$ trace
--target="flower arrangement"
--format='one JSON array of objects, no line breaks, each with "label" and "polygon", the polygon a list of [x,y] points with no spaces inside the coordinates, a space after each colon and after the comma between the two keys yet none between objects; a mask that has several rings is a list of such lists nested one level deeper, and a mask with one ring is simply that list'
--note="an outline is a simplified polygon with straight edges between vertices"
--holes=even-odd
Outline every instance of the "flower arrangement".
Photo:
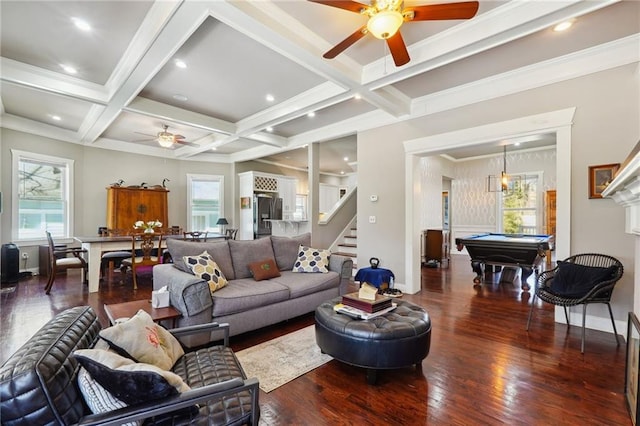
[{"label": "flower arrangement", "polygon": [[133,227],[136,229],[144,229],[145,234],[146,233],[155,233],[154,228],[157,228],[162,227],[162,223],[158,220],[145,222],[141,220],[140,220],[136,222],[135,222]]}]

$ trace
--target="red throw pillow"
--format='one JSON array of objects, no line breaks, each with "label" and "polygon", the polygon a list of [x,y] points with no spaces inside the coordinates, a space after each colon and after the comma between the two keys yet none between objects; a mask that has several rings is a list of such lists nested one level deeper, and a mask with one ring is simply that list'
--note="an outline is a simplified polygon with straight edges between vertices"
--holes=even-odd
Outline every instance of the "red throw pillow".
[{"label": "red throw pillow", "polygon": [[271,258],[260,261],[251,263],[248,266],[254,279],[257,281],[268,279],[281,276],[280,272],[276,264],[274,259]]}]

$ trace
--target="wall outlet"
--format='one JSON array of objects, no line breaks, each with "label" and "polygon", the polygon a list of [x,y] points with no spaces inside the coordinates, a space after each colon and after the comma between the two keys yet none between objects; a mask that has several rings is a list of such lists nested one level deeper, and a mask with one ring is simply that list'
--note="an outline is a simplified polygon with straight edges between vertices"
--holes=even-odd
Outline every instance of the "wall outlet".
[{"label": "wall outlet", "polygon": [[376,216],[369,216],[369,223],[374,224],[376,223]]},{"label": "wall outlet", "polygon": [[27,259],[29,258],[29,254],[27,253],[22,253],[22,259]]}]

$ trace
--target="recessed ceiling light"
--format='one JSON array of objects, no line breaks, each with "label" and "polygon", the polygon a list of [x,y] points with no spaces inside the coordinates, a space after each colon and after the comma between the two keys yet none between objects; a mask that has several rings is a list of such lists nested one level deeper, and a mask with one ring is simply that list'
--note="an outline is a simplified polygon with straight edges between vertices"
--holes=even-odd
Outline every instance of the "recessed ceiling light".
[{"label": "recessed ceiling light", "polygon": [[306,115],[310,118],[316,117],[315,116],[315,112],[311,111],[313,112],[310,112]]},{"label": "recessed ceiling light", "polygon": [[362,97],[360,93],[356,93],[354,96],[354,97],[356,100],[360,100]]},{"label": "recessed ceiling light", "polygon": [[77,72],[77,71],[74,67],[67,65],[64,64],[60,64],[61,68],[66,72],[70,74],[76,74]]},{"label": "recessed ceiling light", "polygon": [[273,95],[271,94],[267,94],[266,96],[266,100],[269,102],[274,102],[275,99]]},{"label": "recessed ceiling light", "polygon": [[217,151],[217,147],[213,147],[212,149],[211,147],[211,151]]},{"label": "recessed ceiling light", "polygon": [[340,174],[343,175],[344,175],[345,172],[344,171],[340,171]]},{"label": "recessed ceiling light", "polygon": [[558,24],[553,28],[553,31],[560,32],[566,30],[571,27],[573,23],[570,21],[566,21]]},{"label": "recessed ceiling light", "polygon": [[182,101],[186,101],[188,100],[187,96],[179,94],[174,94],[173,97],[175,100]]},{"label": "recessed ceiling light", "polygon": [[71,18],[71,19],[77,28],[83,31],[90,31],[91,27],[88,22],[80,18],[74,17]]},{"label": "recessed ceiling light", "polygon": [[187,64],[183,61],[179,59],[176,59],[175,61],[175,65],[180,68],[184,69],[187,68]]},{"label": "recessed ceiling light", "polygon": [[349,161],[349,158],[345,156],[344,159],[345,162]]},{"label": "recessed ceiling light", "polygon": [[266,128],[267,133],[268,132],[273,132],[273,127],[269,126]]},{"label": "recessed ceiling light", "polygon": [[51,114],[49,114],[50,118],[53,120],[57,121],[61,121],[61,117],[57,115]]}]

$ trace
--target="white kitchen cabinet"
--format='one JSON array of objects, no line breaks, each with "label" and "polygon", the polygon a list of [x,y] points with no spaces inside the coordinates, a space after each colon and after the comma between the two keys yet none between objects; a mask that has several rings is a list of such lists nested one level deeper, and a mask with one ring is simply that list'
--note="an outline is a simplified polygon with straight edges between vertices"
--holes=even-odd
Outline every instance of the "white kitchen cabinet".
[{"label": "white kitchen cabinet", "polygon": [[293,219],[296,207],[297,179],[286,177],[278,177],[278,195],[282,200],[282,209],[283,213],[282,220],[289,220]]}]

